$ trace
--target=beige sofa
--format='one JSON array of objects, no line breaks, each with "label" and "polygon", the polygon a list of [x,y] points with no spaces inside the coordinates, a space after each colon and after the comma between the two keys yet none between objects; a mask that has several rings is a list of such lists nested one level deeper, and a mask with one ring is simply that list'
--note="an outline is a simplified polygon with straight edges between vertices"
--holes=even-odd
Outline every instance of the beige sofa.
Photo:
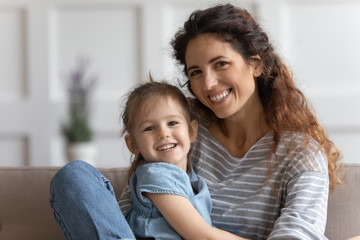
[{"label": "beige sofa", "polygon": [[[33,240],[50,240],[63,239],[62,235],[55,221],[48,201],[49,193],[49,182],[59,168],[35,168],[25,167],[23,168],[0,168],[0,239],[5,240],[15,240],[20,239]],[[338,189],[330,195],[328,210],[328,220],[326,230],[326,236],[330,239],[341,240],[360,235],[360,165],[347,165],[345,181],[346,185],[343,190]],[[118,198],[125,183],[125,175],[126,169],[122,168],[116,168],[112,169],[99,169],[111,182]]]}]

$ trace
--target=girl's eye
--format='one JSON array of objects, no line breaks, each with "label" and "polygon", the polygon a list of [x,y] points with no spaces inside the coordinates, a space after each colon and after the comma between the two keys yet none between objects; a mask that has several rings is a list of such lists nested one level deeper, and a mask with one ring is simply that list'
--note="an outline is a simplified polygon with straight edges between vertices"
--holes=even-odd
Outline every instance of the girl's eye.
[{"label": "girl's eye", "polygon": [[147,127],[143,130],[146,131],[150,131],[154,130],[154,127],[152,126],[148,126],[150,127]]},{"label": "girl's eye", "polygon": [[175,121],[172,121],[168,123],[169,126],[173,126],[179,123]]},{"label": "girl's eye", "polygon": [[201,71],[199,70],[195,70],[189,73],[190,78],[191,77],[193,77],[201,73]]}]

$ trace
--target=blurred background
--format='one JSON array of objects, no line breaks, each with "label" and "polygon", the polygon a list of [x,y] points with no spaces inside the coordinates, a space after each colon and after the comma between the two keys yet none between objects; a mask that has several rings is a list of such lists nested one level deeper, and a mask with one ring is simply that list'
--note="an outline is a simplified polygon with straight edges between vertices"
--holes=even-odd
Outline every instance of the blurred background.
[{"label": "blurred background", "polygon": [[[90,100],[91,112],[90,121],[94,136],[92,141],[96,147],[97,154],[93,164],[98,167],[121,167],[129,165],[130,155],[124,144],[119,117],[122,97],[131,87],[145,80],[150,71],[155,79],[165,79],[175,82],[184,78],[172,57],[169,43],[174,34],[193,10],[210,6],[225,1],[187,0],[0,0],[0,166],[63,166],[67,161],[66,151],[67,145],[60,126],[68,119],[68,99],[66,82],[76,66],[78,57],[84,57],[89,60],[88,73],[96,75],[96,82]],[[298,85],[310,100],[321,122],[326,128],[331,138],[342,150],[344,163],[360,163],[360,158],[357,150],[360,149],[360,79],[358,71],[360,67],[360,0],[238,0],[229,2],[248,9],[256,18],[269,35],[275,48],[284,58],[293,71]]]}]

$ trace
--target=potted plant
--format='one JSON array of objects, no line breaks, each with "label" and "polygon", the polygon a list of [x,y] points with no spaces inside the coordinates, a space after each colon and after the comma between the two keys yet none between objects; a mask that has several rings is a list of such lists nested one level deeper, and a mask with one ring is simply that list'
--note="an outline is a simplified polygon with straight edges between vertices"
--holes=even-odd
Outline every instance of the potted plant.
[{"label": "potted plant", "polygon": [[94,75],[88,76],[86,71],[88,66],[89,60],[82,58],[77,61],[75,69],[66,77],[66,81],[68,100],[68,119],[66,123],[62,125],[62,132],[66,140],[67,156],[69,161],[76,160],[83,160],[92,164],[94,164],[94,162],[97,150],[92,141],[93,139],[93,131],[90,120],[91,114],[91,96],[96,82],[96,78]]}]

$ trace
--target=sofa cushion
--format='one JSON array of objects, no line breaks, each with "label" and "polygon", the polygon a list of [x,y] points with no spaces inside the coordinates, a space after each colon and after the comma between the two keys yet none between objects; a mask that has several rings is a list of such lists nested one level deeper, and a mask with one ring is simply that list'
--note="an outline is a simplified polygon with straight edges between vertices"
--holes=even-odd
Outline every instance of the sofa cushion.
[{"label": "sofa cushion", "polygon": [[329,194],[328,212],[326,230],[326,235],[328,239],[335,240],[341,240],[360,235],[360,165],[356,164],[350,164],[345,166],[344,173],[344,180],[343,178],[345,184],[343,188],[339,187]]},{"label": "sofa cushion", "polygon": [[[30,167],[22,167],[20,168],[0,168],[0,238],[3,239],[50,240],[63,239],[62,234],[53,216],[52,210],[49,204],[49,187],[51,179],[60,168]],[[113,168],[115,169],[99,169],[111,182],[117,195],[119,195],[125,184],[125,175],[126,169]]]},{"label": "sofa cushion", "polygon": [[[3,239],[52,240],[63,239],[62,234],[53,216],[52,210],[49,204],[49,187],[51,179],[60,168],[31,167],[13,168],[6,168],[2,167],[0,170],[0,238]],[[327,223],[325,235],[332,240],[341,240],[360,235],[360,207],[359,203],[360,197],[360,165],[346,165],[345,169],[346,173],[344,178],[345,186],[343,189],[338,188],[330,194],[329,198]],[[127,168],[113,168],[111,169],[98,169],[111,181],[118,199],[123,188],[126,184],[125,177]]]}]

